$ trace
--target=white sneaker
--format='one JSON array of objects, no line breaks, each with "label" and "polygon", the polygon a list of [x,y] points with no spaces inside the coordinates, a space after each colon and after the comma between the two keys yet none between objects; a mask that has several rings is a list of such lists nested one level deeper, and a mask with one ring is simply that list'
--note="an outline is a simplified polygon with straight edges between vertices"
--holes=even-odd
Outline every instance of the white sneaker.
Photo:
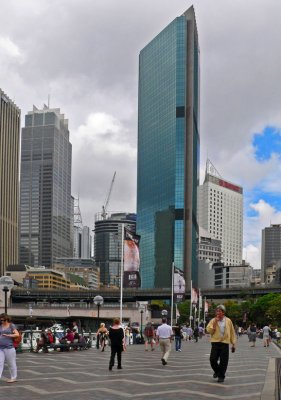
[{"label": "white sneaker", "polygon": [[181,349],[178,349],[179,352],[181,352]]}]

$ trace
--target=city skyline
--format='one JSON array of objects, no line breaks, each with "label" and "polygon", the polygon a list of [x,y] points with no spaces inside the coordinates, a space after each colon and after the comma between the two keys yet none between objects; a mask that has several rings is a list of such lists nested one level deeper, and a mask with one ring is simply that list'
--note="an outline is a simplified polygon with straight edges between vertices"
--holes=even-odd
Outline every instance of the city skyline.
[{"label": "city skyline", "polygon": [[15,1],[1,3],[0,30],[0,86],[20,108],[23,116],[34,104],[41,108],[50,93],[50,106],[62,108],[70,120],[70,139],[73,144],[73,170],[72,193],[76,198],[79,193],[81,209],[84,223],[93,228],[95,212],[100,211],[114,171],[117,175],[109,209],[135,211],[136,193],[136,165],[138,53],[160,29],[193,4],[198,27],[201,52],[201,168],[203,172],[207,156],[226,179],[235,182],[243,187],[245,196],[244,243],[246,259],[256,268],[260,265],[260,254],[261,230],[273,223],[281,223],[280,189],[278,183],[280,176],[280,129],[281,125],[279,72],[281,65],[280,56],[272,43],[281,36],[281,29],[278,19],[281,7],[276,0],[243,2],[239,0],[232,4],[217,0],[210,5],[207,0],[188,2],[180,0],[172,4],[164,0],[133,2],[122,0],[118,2],[109,1],[104,4],[85,0],[82,7],[78,1],[47,1],[43,3],[30,0],[25,0],[19,3]]}]

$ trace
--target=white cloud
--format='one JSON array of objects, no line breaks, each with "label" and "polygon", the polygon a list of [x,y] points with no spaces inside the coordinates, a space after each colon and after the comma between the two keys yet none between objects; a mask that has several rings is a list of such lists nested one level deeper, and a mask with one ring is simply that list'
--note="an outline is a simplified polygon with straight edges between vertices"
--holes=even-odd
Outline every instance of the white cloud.
[{"label": "white cloud", "polygon": [[258,269],[261,267],[261,256],[260,247],[257,247],[251,244],[250,244],[244,248],[243,251],[243,259],[250,264],[253,268]]},{"label": "white cloud", "polygon": [[115,211],[135,212],[136,182],[136,148],[129,143],[127,139],[128,134],[127,129],[121,121],[114,116],[104,113],[92,113],[87,117],[87,122],[71,133],[73,148],[73,193],[81,198],[80,205],[83,219],[87,225],[93,226],[94,214],[100,211],[109,188],[113,175],[116,170],[116,179],[114,185],[108,210]]},{"label": "white cloud", "polygon": [[9,56],[13,58],[17,58],[20,62],[23,62],[24,59],[23,54],[19,47],[8,37],[6,37],[0,36],[0,54],[1,54],[3,58],[3,62],[5,60],[5,56]]},{"label": "white cloud", "polygon": [[262,229],[270,226],[270,224],[281,224],[281,212],[277,210],[272,206],[263,200],[261,199],[256,203],[251,203],[250,208],[255,211],[256,215],[245,218],[244,231],[244,241],[245,245],[244,252],[244,256],[248,262],[250,262],[252,266],[256,268],[260,268],[261,262],[261,243]]}]

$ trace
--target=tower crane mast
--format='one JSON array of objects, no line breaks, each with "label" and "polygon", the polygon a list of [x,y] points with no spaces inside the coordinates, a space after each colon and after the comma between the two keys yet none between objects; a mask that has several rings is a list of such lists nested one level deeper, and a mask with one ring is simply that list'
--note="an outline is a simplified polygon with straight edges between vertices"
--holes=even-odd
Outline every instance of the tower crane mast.
[{"label": "tower crane mast", "polygon": [[113,175],[113,176],[108,193],[105,199],[104,204],[102,207],[102,214],[101,212],[102,219],[106,219],[107,215],[107,210],[111,195],[113,186],[115,180],[116,174],[116,170]]}]

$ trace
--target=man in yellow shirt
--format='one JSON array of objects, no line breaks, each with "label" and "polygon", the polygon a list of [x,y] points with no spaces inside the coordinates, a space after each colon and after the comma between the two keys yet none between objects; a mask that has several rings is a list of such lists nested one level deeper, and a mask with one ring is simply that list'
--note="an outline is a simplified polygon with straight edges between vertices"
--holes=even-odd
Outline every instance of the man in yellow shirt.
[{"label": "man in yellow shirt", "polygon": [[207,326],[207,332],[211,334],[211,345],[212,345],[210,357],[210,363],[212,368],[214,372],[213,377],[218,378],[218,382],[224,382],[226,370],[228,365],[229,355],[229,344],[232,344],[232,352],[235,352],[236,336],[234,328],[231,320],[225,316],[225,308],[223,305],[219,305],[216,309],[216,316],[211,320]]}]

